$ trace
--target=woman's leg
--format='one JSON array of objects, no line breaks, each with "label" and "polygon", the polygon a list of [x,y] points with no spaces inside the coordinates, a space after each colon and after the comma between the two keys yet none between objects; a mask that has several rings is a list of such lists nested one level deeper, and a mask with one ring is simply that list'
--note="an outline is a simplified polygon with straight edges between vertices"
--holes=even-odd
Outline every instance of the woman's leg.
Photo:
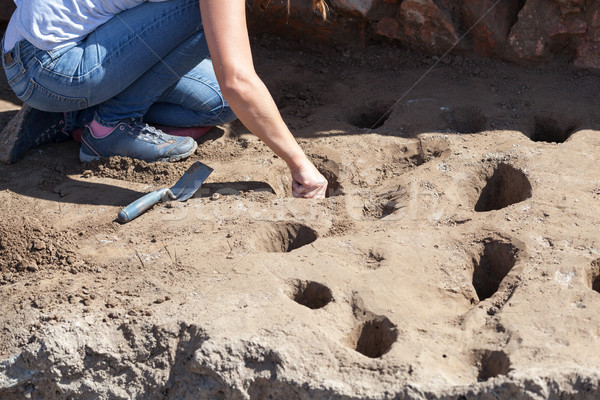
[{"label": "woman's leg", "polygon": [[146,122],[167,126],[180,127],[212,126],[230,122],[237,118],[223,97],[215,75],[211,60],[207,58],[188,72],[174,85],[164,92],[150,108],[144,117]]}]

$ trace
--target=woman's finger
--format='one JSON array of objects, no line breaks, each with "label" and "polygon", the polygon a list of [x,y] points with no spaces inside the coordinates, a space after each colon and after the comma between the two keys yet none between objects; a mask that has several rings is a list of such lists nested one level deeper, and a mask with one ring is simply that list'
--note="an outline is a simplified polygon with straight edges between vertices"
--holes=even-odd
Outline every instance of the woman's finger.
[{"label": "woman's finger", "polygon": [[303,187],[304,189],[305,190],[295,192],[300,196],[297,197],[320,199],[325,198],[326,185],[316,185],[314,186],[307,186]]}]

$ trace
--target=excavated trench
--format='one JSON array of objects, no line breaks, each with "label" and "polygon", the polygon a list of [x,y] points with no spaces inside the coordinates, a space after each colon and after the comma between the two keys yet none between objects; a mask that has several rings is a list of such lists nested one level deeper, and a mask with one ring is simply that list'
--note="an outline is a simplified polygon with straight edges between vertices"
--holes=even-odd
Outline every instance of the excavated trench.
[{"label": "excavated trench", "polygon": [[[567,346],[552,329],[558,328],[562,321],[549,329],[538,320],[534,323],[506,325],[509,332],[500,331],[497,319],[503,316],[489,314],[482,318],[466,319],[456,337],[455,325],[460,316],[450,315],[451,309],[446,301],[439,306],[443,313],[435,314],[438,310],[424,310],[420,329],[416,329],[407,321],[401,328],[403,341],[406,332],[410,340],[423,341],[422,347],[413,349],[420,357],[417,362],[405,357],[397,343],[400,333],[395,316],[404,311],[400,306],[381,301],[379,313],[387,313],[389,317],[363,310],[355,310],[352,318],[341,314],[348,309],[342,298],[340,287],[352,291],[352,283],[370,274],[387,273],[401,267],[394,264],[394,257],[385,258],[376,248],[375,240],[390,240],[421,251],[450,245],[451,239],[446,243],[433,243],[421,235],[432,226],[413,225],[411,221],[403,221],[384,235],[378,236],[388,217],[407,203],[407,196],[398,190],[389,195],[380,195],[376,207],[366,213],[372,223],[366,229],[364,248],[374,247],[366,253],[356,252],[345,237],[325,234],[323,249],[330,245],[353,254],[355,263],[326,254],[315,256],[309,246],[319,238],[318,227],[320,222],[299,222],[286,215],[281,221],[256,223],[241,228],[226,221],[177,227],[170,225],[166,236],[171,235],[169,246],[181,245],[184,264],[160,266],[161,271],[154,276],[142,269],[128,275],[119,268],[113,280],[107,277],[117,262],[98,262],[98,269],[85,269],[75,253],[78,247],[94,243],[99,254],[88,252],[87,257],[105,257],[108,253],[162,245],[168,247],[156,240],[150,244],[144,242],[144,234],[132,233],[132,225],[121,227],[113,225],[102,209],[79,204],[88,219],[76,227],[86,234],[79,237],[58,231],[37,222],[44,230],[33,230],[29,220],[17,222],[7,210],[6,223],[0,226],[7,235],[0,237],[1,287],[8,298],[21,282],[26,291],[34,289],[33,274],[63,269],[49,285],[65,284],[66,308],[74,309],[73,314],[56,309],[36,307],[36,300],[26,296],[13,306],[17,312],[36,321],[21,330],[7,331],[5,338],[23,343],[22,352],[0,361],[0,399],[74,399],[114,398],[173,399],[192,398],[226,400],[269,399],[354,400],[358,399],[401,398],[414,400],[433,399],[509,399],[554,398],[587,399],[600,398],[600,379],[589,360],[583,358],[590,342],[583,345],[583,352],[575,345],[577,338]],[[386,63],[393,64],[392,51],[386,46],[407,46],[423,51],[423,55],[396,66],[389,77],[400,80],[413,69],[422,68],[426,76],[440,62],[442,82],[453,73],[443,66],[455,63],[460,70],[459,86],[472,87],[483,86],[488,90],[485,73],[496,74],[494,70],[484,71],[486,62],[472,61],[462,55],[476,49],[479,54],[527,60],[549,60],[554,52],[572,56],[581,65],[591,65],[593,60],[581,60],[587,48],[575,49],[580,46],[597,44],[591,28],[548,35],[546,22],[538,17],[550,14],[549,20],[560,22],[563,15],[575,15],[583,21],[592,21],[593,6],[582,11],[577,2],[570,2],[568,10],[565,1],[550,0],[543,10],[531,10],[524,0],[508,0],[497,3],[497,9],[478,9],[484,2],[416,1],[371,1],[375,8],[364,11],[364,2],[330,2],[333,8],[331,23],[312,20],[307,25],[316,36],[347,36],[350,41],[354,31],[360,31],[360,47],[370,47],[372,39],[384,44],[383,51],[372,59],[359,60],[346,50],[332,49],[343,53],[343,62],[326,60],[292,61],[297,69],[288,68],[285,73],[316,70],[315,75],[298,75],[298,79],[307,79],[303,84],[287,78],[272,90],[281,93],[275,98],[285,118],[297,118],[297,126],[313,129],[309,119],[326,116],[328,122],[350,127],[349,132],[365,136],[373,130],[392,136],[424,133],[420,131],[402,131],[399,126],[391,126],[394,101],[371,101],[368,95],[359,100],[364,104],[350,103],[334,90],[336,84],[345,85],[343,72],[336,74],[344,65],[365,62],[364,70],[379,68]],[[472,258],[472,265],[464,266],[464,273],[452,269],[453,263],[437,259],[448,275],[435,289],[443,293],[397,293],[400,305],[430,301],[434,296],[451,295],[463,289],[461,283],[470,291],[475,290],[481,307],[496,301],[511,279],[520,273],[515,266],[522,261],[516,241],[497,236],[486,237],[475,244],[478,250]],[[526,207],[510,207],[528,200],[527,206],[543,199],[533,198],[533,188],[527,171],[507,162],[500,162],[488,168],[480,186],[475,185],[478,193],[465,202],[468,215],[462,221],[468,229],[478,230],[496,223],[499,232],[516,232],[515,236],[532,234],[527,229],[531,224],[542,226],[538,220],[533,222],[525,213],[518,214],[518,223],[511,213]],[[424,148],[414,159],[414,166],[422,165],[431,160],[437,160],[426,167],[432,171],[444,169],[444,165],[437,161],[444,154],[469,153],[471,144],[467,135],[453,135],[459,133],[476,134],[496,125],[489,107],[484,110],[478,107],[457,107],[447,116],[446,125],[438,130],[464,139],[462,143],[454,142],[452,148]],[[509,97],[511,112],[507,119],[536,114],[526,131],[532,142],[563,143],[579,128],[591,128],[575,118],[565,118],[538,111],[529,111],[531,99],[502,92],[509,91],[494,81],[494,102],[505,101],[496,97]],[[148,166],[126,160],[108,160],[91,166],[92,178],[117,179],[140,183],[170,185],[173,177],[182,174],[183,164],[170,164]],[[467,338],[470,346],[464,360],[447,368],[453,372],[468,364],[468,377],[479,382],[462,387],[452,383],[453,374],[431,376],[428,382],[418,381],[428,369],[426,356],[428,344],[425,340],[434,338],[433,347],[447,340],[450,346],[460,347],[458,342]],[[55,202],[51,211],[46,204],[56,201],[20,195],[14,190],[19,188],[8,175],[0,177],[3,200],[9,199],[20,206],[33,199],[36,203],[27,210],[39,211],[39,218],[61,218],[74,210],[74,205]],[[277,323],[263,325],[254,307],[256,301],[263,315],[273,313],[273,286],[261,293],[251,285],[272,274],[277,276],[284,287],[286,311]],[[558,356],[567,358],[571,352],[577,362],[581,361],[580,369],[565,372],[562,365],[536,369],[518,376],[515,366],[547,357],[544,348],[550,348],[557,353],[568,348]],[[341,174],[341,166],[327,160],[321,160],[314,163],[329,182],[327,197],[341,196],[352,189],[352,178]],[[259,191],[274,193],[273,187],[249,177],[247,182],[208,183],[203,187],[211,193],[232,194],[231,198],[240,193],[247,195]],[[189,234],[215,238],[214,242],[202,243],[208,248],[214,245],[215,251],[223,251],[223,262],[216,265],[209,264],[217,257],[201,259],[195,254],[185,254]],[[306,12],[298,2],[293,2],[289,15],[275,4],[266,11],[275,9],[283,15],[271,23],[260,22],[267,28],[291,31],[299,37],[298,10]],[[231,150],[224,141],[206,139],[213,146],[202,155],[221,164],[239,162],[240,149]],[[540,279],[545,283],[558,266],[543,264],[550,261],[540,256],[541,262],[532,274],[526,277],[530,290],[535,290],[535,296],[543,296],[548,285],[535,286]],[[600,296],[600,261],[596,260],[584,266],[585,294],[594,301]],[[445,55],[446,48],[432,48],[457,32],[469,32],[468,39],[459,43],[461,55],[433,58],[432,54]],[[339,145],[349,158],[343,162],[350,164],[362,156],[353,148],[344,148],[339,138],[348,133],[326,128],[321,134],[330,138],[330,146]],[[564,247],[571,253],[585,249],[585,257],[595,253],[593,242],[585,243],[585,228],[577,231],[577,243],[565,240]],[[122,313],[113,312],[116,307],[109,298],[96,297],[96,289],[103,284],[123,298]],[[568,311],[553,309],[551,314],[576,315],[581,320],[595,318],[591,308],[570,307]],[[84,273],[89,275],[80,289],[90,295],[84,300],[70,294],[71,287]],[[559,218],[571,211],[558,210],[548,203],[549,214],[542,227],[552,229],[552,218]],[[245,256],[248,252],[254,256],[252,263],[268,257],[269,271],[248,266]],[[226,231],[235,228],[248,233],[238,242],[226,242]],[[289,57],[298,47],[288,46],[279,54],[275,50],[268,60]],[[453,239],[459,227],[439,224],[434,227]],[[411,91],[411,95],[422,89],[411,87],[413,80],[395,93],[398,98]],[[515,302],[514,310],[528,312],[533,319],[539,310]],[[541,37],[548,39],[538,53],[526,47]],[[333,112],[330,108],[321,114],[316,113],[325,105],[327,96],[331,97],[338,108]],[[444,100],[457,94],[440,87],[434,95]],[[317,90],[307,80],[319,74],[325,74]],[[577,288],[566,283],[560,288],[567,299]],[[112,288],[128,278],[140,287]],[[111,235],[111,243],[95,237],[95,229]],[[152,226],[146,217],[144,229],[164,229],[160,221]],[[296,313],[315,317],[295,325]],[[207,301],[210,291],[221,290],[218,301]],[[242,252],[229,254],[229,246],[247,246]],[[510,74],[498,74],[498,80],[509,86]],[[344,227],[351,236],[364,225]],[[161,293],[161,300],[153,302],[144,295]],[[231,318],[231,310],[237,307],[243,310],[235,316],[245,324]],[[161,292],[170,289],[182,291],[171,298]],[[180,282],[193,276],[198,281],[177,287]],[[575,79],[567,67],[560,79]],[[532,359],[526,360],[528,346],[535,347]],[[194,323],[204,324],[214,331],[209,334]],[[503,346],[507,344],[518,347],[518,355]],[[306,329],[307,336],[297,335],[292,329]],[[424,23],[412,24],[409,16],[423,19]],[[545,189],[535,181],[536,196]],[[488,18],[480,19],[478,12],[490,11]],[[377,193],[387,193],[395,188],[377,188]],[[527,156],[536,157],[540,147],[535,147]],[[441,33],[419,30],[429,28],[444,29]],[[244,327],[235,332],[229,327],[235,323]],[[371,288],[373,298],[383,295],[375,288]],[[143,303],[142,312],[131,305],[136,302]],[[556,240],[556,255],[561,251],[562,242]],[[445,353],[440,363],[451,360],[450,353]],[[289,256],[294,262],[293,268],[284,264]],[[415,273],[421,273],[425,266],[415,265]],[[89,306],[96,300],[102,305],[95,309]],[[462,171],[444,170],[459,177]],[[167,310],[161,314],[155,310],[163,305]],[[372,92],[374,98],[391,97]],[[538,333],[548,340],[536,342]],[[35,310],[25,315],[30,303]],[[323,208],[340,199],[330,199]],[[471,283],[463,277],[472,273]],[[352,86],[348,86],[353,94],[359,92]],[[586,333],[585,341],[595,337]],[[542,143],[527,143],[550,148]],[[476,212],[481,221],[471,218]],[[291,279],[300,276],[316,279]],[[493,219],[504,213],[507,218]],[[236,279],[244,284],[231,285]],[[588,97],[588,101],[597,102],[597,98]],[[33,163],[35,171],[43,167]],[[526,330],[535,324],[535,332]],[[540,111],[548,104],[537,105]],[[51,181],[46,188],[55,189]],[[54,279],[49,273],[42,278]],[[107,209],[115,204],[102,204]],[[331,330],[345,328],[341,333]],[[418,40],[430,36],[430,41]],[[226,187],[231,193],[221,193]],[[435,371],[437,364],[428,367]],[[515,55],[515,48],[523,53]],[[265,166],[271,161],[264,158]],[[423,368],[415,373],[413,368]],[[53,197],[62,193],[52,192]],[[472,165],[478,165],[477,157]],[[301,42],[311,38],[302,37]],[[420,218],[418,224],[426,223]],[[325,316],[317,320],[316,315]],[[341,218],[335,214],[332,219]]]}]

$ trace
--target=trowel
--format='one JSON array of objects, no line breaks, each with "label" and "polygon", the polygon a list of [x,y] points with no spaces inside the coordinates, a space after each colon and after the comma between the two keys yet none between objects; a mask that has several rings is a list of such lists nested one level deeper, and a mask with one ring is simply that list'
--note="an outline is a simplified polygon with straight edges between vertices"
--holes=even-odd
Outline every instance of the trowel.
[{"label": "trowel", "polygon": [[192,197],[201,186],[204,181],[214,170],[201,162],[196,161],[171,188],[161,188],[145,195],[127,206],[120,211],[118,215],[118,221],[122,223],[126,223],[134,219],[159,202],[171,200],[184,201]]}]

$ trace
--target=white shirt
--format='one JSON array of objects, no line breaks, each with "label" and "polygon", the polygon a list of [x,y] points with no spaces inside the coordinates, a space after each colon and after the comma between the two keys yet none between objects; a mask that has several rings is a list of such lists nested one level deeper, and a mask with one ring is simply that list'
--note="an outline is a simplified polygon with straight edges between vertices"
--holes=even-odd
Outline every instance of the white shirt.
[{"label": "white shirt", "polygon": [[79,41],[115,15],[127,9],[132,8],[147,1],[156,2],[169,1],[167,0],[14,0],[17,7],[10,20],[4,37],[4,51],[10,51],[19,40],[25,39],[41,50],[49,50]]}]

